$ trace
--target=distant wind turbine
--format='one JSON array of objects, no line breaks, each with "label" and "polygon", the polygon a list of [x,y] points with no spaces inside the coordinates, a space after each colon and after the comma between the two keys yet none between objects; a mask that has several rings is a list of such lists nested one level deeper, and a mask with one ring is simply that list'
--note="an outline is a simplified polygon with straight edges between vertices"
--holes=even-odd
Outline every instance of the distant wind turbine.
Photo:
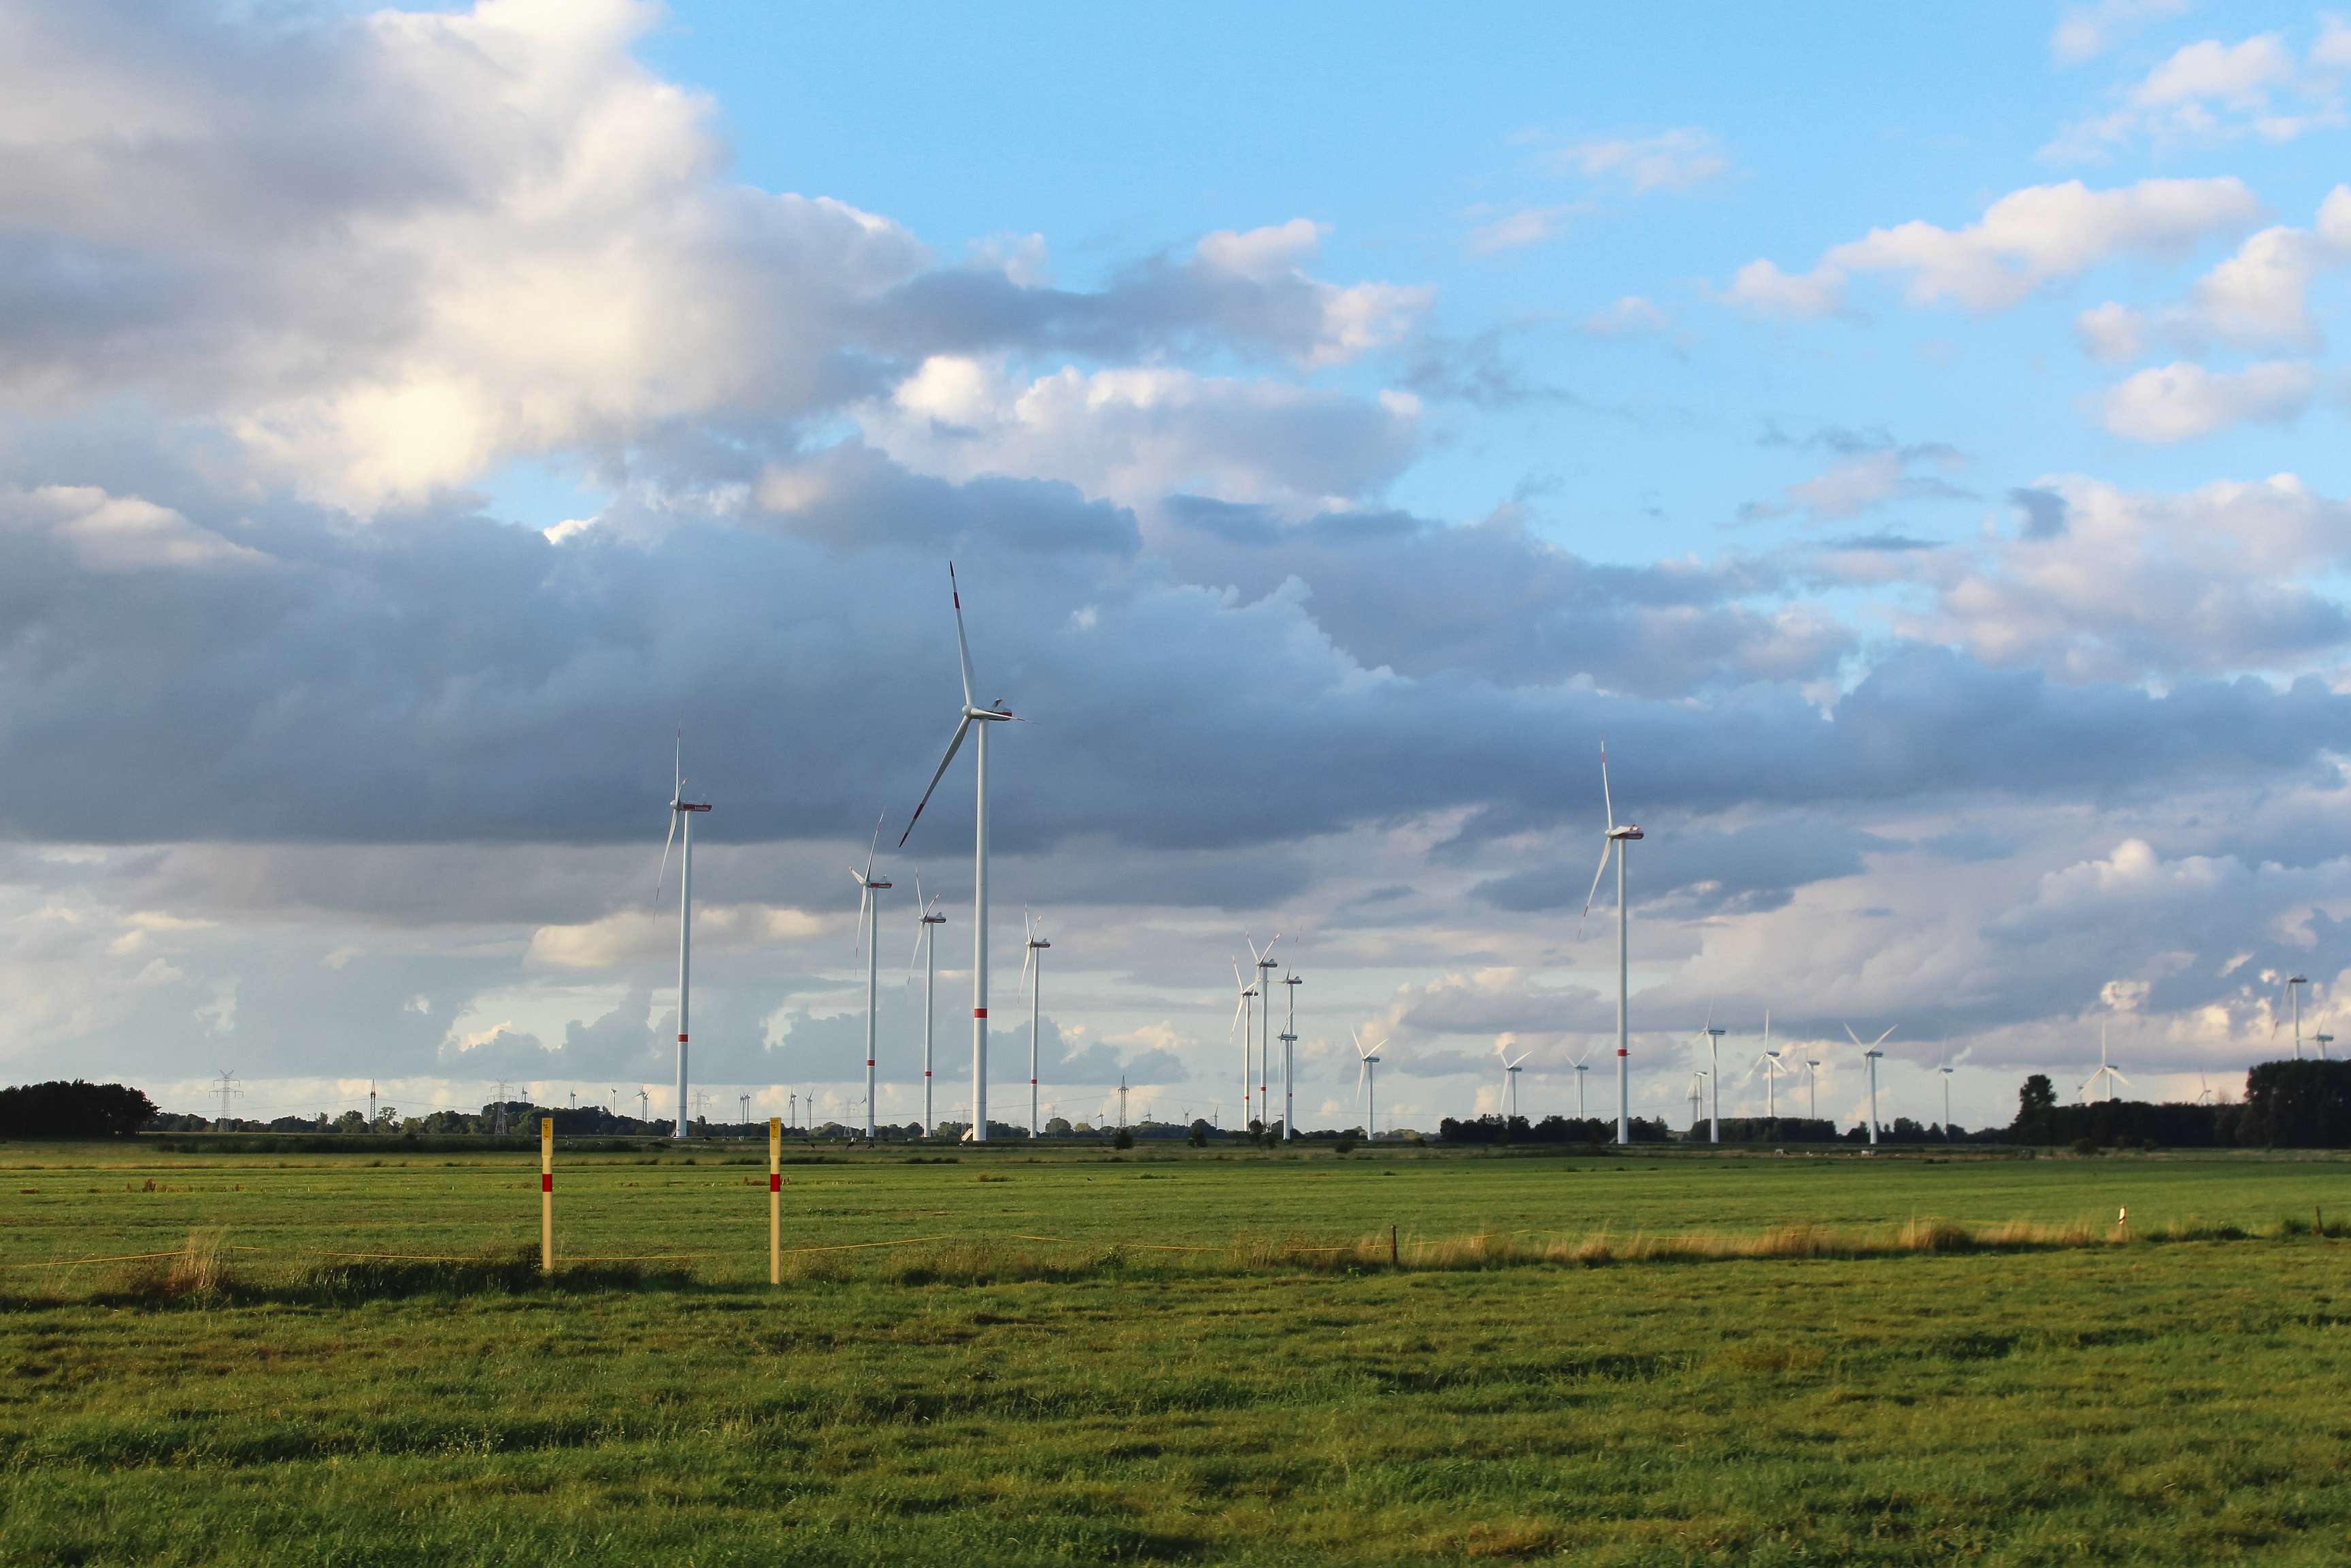
[{"label": "distant wind turbine", "polygon": [[688,801],[684,796],[682,766],[682,725],[675,737],[673,800],[669,803],[670,825],[657,882],[656,900],[665,883],[666,864],[672,844],[680,837],[680,823],[684,824],[681,861],[680,923],[678,972],[678,1030],[676,1044],[676,1089],[677,1113],[673,1133],[674,1140],[690,1136],[688,1110],[690,953],[692,906],[692,816],[712,810],[711,804]]},{"label": "distant wind turbine", "polygon": [[1588,1119],[1585,1094],[1586,1075],[1588,1071],[1587,1059],[1590,1052],[1588,1049],[1584,1054],[1573,1060],[1572,1065],[1576,1075],[1578,1100],[1578,1121]]},{"label": "distant wind turbine", "polygon": [[1294,1127],[1294,1092],[1293,1049],[1296,1039],[1294,1025],[1296,989],[1304,981],[1294,973],[1290,973],[1282,983],[1286,988],[1285,1029],[1280,1038],[1284,1045],[1284,1115],[1282,1119],[1282,1140],[1286,1143],[1291,1139]]},{"label": "distant wind turbine", "polygon": [[1365,1110],[1365,1134],[1367,1138],[1375,1138],[1377,1134],[1375,1105],[1375,1068],[1381,1059],[1377,1053],[1387,1042],[1385,1037],[1367,1048],[1361,1040],[1359,1033],[1351,1030],[1351,1035],[1359,1056],[1358,1096]]},{"label": "distant wind turbine", "polygon": [[1950,1100],[1951,1078],[1955,1069],[1947,1062],[1938,1069],[1943,1078],[1944,1116],[1942,1125],[1948,1139],[1951,1126],[1951,1110]]},{"label": "distant wind turbine", "polygon": [[2336,1038],[2330,1033],[2319,1032],[2313,1037],[2317,1045],[2321,1061],[2329,1060],[2326,1048]]},{"label": "distant wind turbine", "polygon": [[1869,1084],[1869,1111],[1868,1141],[1873,1146],[1878,1143],[1876,1062],[1885,1053],[1879,1049],[1895,1030],[1891,1025],[1874,1041],[1865,1048],[1850,1025],[1846,1023],[1848,1036],[1857,1047],[1862,1049],[1867,1065]]},{"label": "distant wind turbine", "polygon": [[1050,947],[1050,943],[1041,936],[1041,919],[1029,918],[1027,923],[1023,979],[1031,990],[1031,1030],[1029,1081],[1031,1092],[1031,1137],[1041,1136],[1042,1129],[1039,1100],[1039,1062],[1041,1019],[1041,952]]},{"label": "distant wind turbine", "polygon": [[1529,1053],[1523,1051],[1516,1058],[1503,1057],[1503,1094],[1505,1124],[1518,1115],[1517,1081]]},{"label": "distant wind turbine", "polygon": [[988,848],[987,774],[988,733],[993,724],[1015,718],[1000,698],[990,707],[978,707],[973,695],[972,668],[960,606],[959,589],[951,561],[949,567],[957,635],[963,699],[958,724],[941,762],[901,838],[902,848],[967,733],[977,725],[973,1006],[973,1085],[971,1126],[967,1135],[974,1142],[987,1141],[987,873]]},{"label": "distant wind turbine", "polygon": [[1600,747],[1606,825],[1603,853],[1583,913],[1587,916],[1612,852],[1616,856],[1619,950],[1617,1000],[1617,1078],[1618,1083],[1617,1143],[1629,1145],[1629,1031],[1628,1028],[1629,938],[1625,851],[1627,843],[1645,838],[1639,826],[1628,823],[1619,827],[1613,816],[1613,798],[1609,789],[1604,740]]},{"label": "distant wind turbine", "polygon": [[865,1045],[865,1133],[869,1145],[876,1141],[875,1090],[876,1082],[878,972],[878,892],[892,888],[892,883],[873,878],[872,868],[883,819],[878,817],[864,871],[851,866],[849,873],[861,890],[859,946],[867,962]]},{"label": "distant wind turbine", "polygon": [[2106,1025],[2101,1022],[2101,1038],[2100,1065],[2080,1090],[2084,1103],[2093,1101],[2101,1083],[2105,1086],[2107,1101],[2111,1102],[2116,1098],[2113,1089],[2116,1084],[2128,1087],[2127,1080],[2111,1065],[2108,1055]]},{"label": "distant wind turbine", "polygon": [[919,915],[917,943],[925,966],[923,1075],[924,1107],[922,1126],[925,1137],[932,1136],[935,1127],[933,1103],[934,1071],[935,961],[935,930],[946,918],[934,907],[942,895],[934,895],[927,901],[923,899],[920,878],[916,878]]},{"label": "distant wind turbine", "polygon": [[1708,1076],[1711,1098],[1712,1114],[1710,1120],[1709,1142],[1716,1145],[1720,1144],[1719,1108],[1719,1040],[1727,1031],[1711,1024],[1713,1006],[1710,1002],[1707,1023],[1701,1033],[1708,1041],[1710,1055]]},{"label": "distant wind turbine", "polygon": [[[1250,1082],[1254,1040],[1254,1007],[1258,992],[1252,981],[1242,978],[1236,958],[1231,961],[1238,993],[1234,1021],[1239,1027],[1244,1056],[1241,1081],[1241,1103],[1240,1130],[1246,1131],[1252,1092]],[[1228,1044],[1231,1030],[1228,1025]]]},{"label": "distant wind turbine", "polygon": [[1279,932],[1261,952],[1251,944],[1257,977],[1255,985],[1263,1004],[1259,1029],[1258,1120],[1261,1125],[1270,1125],[1269,1088],[1272,984],[1271,972],[1277,966],[1270,956],[1273,946],[1280,939]]}]

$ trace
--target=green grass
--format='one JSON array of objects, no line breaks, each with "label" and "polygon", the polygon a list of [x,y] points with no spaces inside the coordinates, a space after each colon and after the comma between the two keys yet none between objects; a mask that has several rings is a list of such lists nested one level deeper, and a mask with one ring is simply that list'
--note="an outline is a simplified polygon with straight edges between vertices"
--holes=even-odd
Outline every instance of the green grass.
[{"label": "green grass", "polygon": [[[223,1156],[0,1148],[0,1264],[184,1248],[198,1231],[222,1269],[208,1289],[170,1289],[175,1260],[0,1271],[0,1562],[1325,1563],[1521,1559],[1605,1563],[2351,1561],[2351,1243],[2311,1236],[2313,1210],[2351,1222],[2351,1163],[2252,1157],[2001,1161],[1789,1157],[1045,1156],[994,1152],[920,1166],[894,1157],[787,1167],[788,1245],[813,1248],[937,1236],[914,1247],[798,1253],[791,1283],[767,1286],[765,1165],[571,1157],[559,1167],[559,1243],[567,1258],[685,1257],[687,1262],[593,1264],[540,1281],[534,1158]],[[1929,1219],[2032,1239],[2018,1250],[1897,1249]],[[1710,1257],[1807,1225],[1853,1256]],[[461,1264],[336,1261],[332,1252],[425,1253]],[[2109,1240],[2127,1203],[2133,1239]]]}]

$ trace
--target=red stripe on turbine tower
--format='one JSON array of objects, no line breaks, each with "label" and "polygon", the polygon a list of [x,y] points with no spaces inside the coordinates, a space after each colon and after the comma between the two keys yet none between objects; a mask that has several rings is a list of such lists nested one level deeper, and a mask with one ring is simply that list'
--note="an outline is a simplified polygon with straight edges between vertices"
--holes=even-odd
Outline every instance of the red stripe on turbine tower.
[{"label": "red stripe on turbine tower", "polygon": [[983,1007],[974,1009],[973,1016],[977,1019],[985,1019],[987,1015],[987,1009]]}]

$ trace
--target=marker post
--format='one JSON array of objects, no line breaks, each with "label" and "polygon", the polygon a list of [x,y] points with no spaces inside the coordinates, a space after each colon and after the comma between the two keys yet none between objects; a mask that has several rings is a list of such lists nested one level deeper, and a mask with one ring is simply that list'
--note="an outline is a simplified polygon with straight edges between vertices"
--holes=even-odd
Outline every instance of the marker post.
[{"label": "marker post", "polygon": [[770,1285],[780,1285],[780,1151],[782,1126],[780,1118],[771,1117],[769,1121],[769,1223]]},{"label": "marker post", "polygon": [[542,1272],[551,1274],[554,1267],[552,1207],[552,1192],[554,1136],[552,1117],[544,1117],[541,1124],[542,1204]]}]

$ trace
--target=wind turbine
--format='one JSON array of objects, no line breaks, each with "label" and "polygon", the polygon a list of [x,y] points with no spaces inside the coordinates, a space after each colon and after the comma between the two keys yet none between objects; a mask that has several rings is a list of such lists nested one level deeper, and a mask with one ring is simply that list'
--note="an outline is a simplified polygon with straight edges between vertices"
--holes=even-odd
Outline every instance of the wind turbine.
[{"label": "wind turbine", "polygon": [[1695,1069],[1691,1071],[1689,1091],[1691,1136],[1694,1140],[1700,1118],[1706,1082],[1708,1075],[1705,1070]]},{"label": "wind turbine", "polygon": [[2127,1080],[2109,1062],[2105,1024],[2101,1024],[2101,1053],[2099,1068],[2081,1088],[2084,1103],[2089,1103],[2101,1082],[2106,1083],[2106,1098],[2111,1103],[2115,1098],[2114,1084],[2128,1087]]},{"label": "wind turbine", "polygon": [[1042,1127],[1039,1100],[1039,1056],[1041,1019],[1040,997],[1041,986],[1041,952],[1050,947],[1050,942],[1041,937],[1041,919],[1027,919],[1023,979],[1029,982],[1031,992],[1031,1025],[1029,1084],[1031,1092],[1031,1137],[1040,1136]]},{"label": "wind turbine", "polygon": [[[1719,1040],[1728,1030],[1711,1025],[1713,1006],[1710,1002],[1707,1024],[1701,1032],[1708,1040],[1710,1054],[1710,1066],[1707,1074],[1709,1083],[1712,1111],[1709,1143],[1719,1145]],[[1693,1131],[1697,1119],[1693,1116]]]},{"label": "wind turbine", "polygon": [[935,1124],[933,1118],[935,963],[935,928],[946,922],[946,916],[934,908],[937,900],[945,895],[935,895],[925,902],[918,873],[916,886],[920,914],[917,940],[925,966],[923,1092],[924,1096],[923,1128],[925,1137],[931,1136]]},{"label": "wind turbine", "polygon": [[1269,1094],[1270,1030],[1271,972],[1277,966],[1270,957],[1271,949],[1280,937],[1278,932],[1261,952],[1250,942],[1257,976],[1256,989],[1266,1004],[1259,1022],[1259,1121],[1261,1125],[1270,1124]]},{"label": "wind turbine", "polygon": [[1782,1052],[1775,1049],[1767,1049],[1759,1054],[1748,1075],[1750,1080],[1755,1071],[1761,1071],[1766,1080],[1766,1120],[1776,1121],[1776,1078],[1781,1072],[1793,1070],[1784,1066],[1782,1061]]},{"label": "wind turbine", "polygon": [[1586,1074],[1589,1071],[1586,1059],[1590,1053],[1588,1048],[1583,1056],[1576,1059],[1572,1063],[1575,1073],[1578,1093],[1578,1121],[1588,1120],[1586,1106],[1585,1092]]},{"label": "wind turbine", "polygon": [[1946,1140],[1949,1137],[1951,1124],[1950,1096],[1951,1078],[1955,1069],[1947,1062],[1938,1069],[1943,1077],[1944,1116],[1942,1124]]},{"label": "wind turbine", "polygon": [[1254,985],[1241,977],[1236,959],[1231,960],[1238,993],[1235,1020],[1239,1026],[1244,1055],[1242,1083],[1240,1130],[1245,1131],[1249,1118],[1251,1056],[1254,1043],[1254,1004],[1258,992]]},{"label": "wind turbine", "polygon": [[1875,1040],[1864,1048],[1851,1026],[1846,1024],[1848,1035],[1856,1046],[1863,1049],[1868,1070],[1870,1111],[1868,1131],[1868,1143],[1875,1146],[1878,1142],[1876,1062],[1885,1053],[1879,1048],[1895,1030],[1891,1025]]},{"label": "wind turbine", "polygon": [[2314,1039],[2318,1047],[2321,1061],[2328,1060],[2326,1047],[2333,1042],[2335,1037],[2329,1033],[2320,1032],[2314,1035]]},{"label": "wind turbine", "polygon": [[1808,1083],[1808,1120],[1817,1120],[1817,1069],[1822,1063],[1819,1059],[1805,1059],[1804,1064],[1807,1071]]},{"label": "wind turbine", "polygon": [[901,839],[902,848],[967,733],[977,725],[974,925],[973,1016],[973,1091],[970,1140],[987,1142],[987,883],[988,819],[987,799],[988,733],[992,724],[1015,717],[1000,698],[991,707],[979,707],[974,699],[972,670],[960,606],[959,589],[951,561],[949,567],[958,643],[963,700],[958,724],[941,762]]},{"label": "wind turbine", "polygon": [[674,761],[674,791],[669,808],[671,818],[661,869],[657,876],[657,902],[664,885],[670,850],[680,835],[680,823],[684,823],[682,852],[678,974],[678,1030],[676,1045],[676,1083],[677,1113],[672,1138],[681,1140],[690,1136],[688,1106],[690,950],[692,893],[692,816],[712,810],[711,804],[688,801],[684,797],[682,767],[682,725],[676,736]]},{"label": "wind turbine", "polygon": [[893,887],[890,882],[872,878],[872,866],[883,819],[878,817],[864,871],[851,866],[849,873],[861,889],[859,945],[867,961],[865,1086],[866,1090],[865,1132],[869,1145],[876,1140],[875,1088],[877,1027],[878,956],[877,933],[879,892]]},{"label": "wind turbine", "polygon": [[1604,741],[1600,747],[1606,822],[1603,852],[1583,911],[1586,917],[1613,852],[1616,857],[1619,940],[1619,979],[1617,999],[1617,1078],[1618,1082],[1617,1143],[1629,1145],[1629,1040],[1627,1005],[1629,977],[1629,930],[1625,890],[1625,845],[1646,836],[1636,824],[1617,825],[1613,816],[1613,800],[1608,783]]},{"label": "wind turbine", "polygon": [[[2283,988],[2292,999],[2294,1039],[2294,1061],[2302,1060],[2302,1042],[2300,991],[2297,988],[2306,988],[2309,983],[2306,977],[2298,974],[2290,976],[2284,982]],[[2273,1034],[2276,1029],[2273,1020]]]},{"label": "wind turbine", "polygon": [[1290,972],[1282,982],[1286,988],[1285,1029],[1280,1038],[1284,1045],[1284,1071],[1283,1075],[1285,1113],[1282,1121],[1282,1141],[1286,1143],[1291,1139],[1294,1124],[1294,1082],[1292,1051],[1296,1037],[1294,1030],[1295,988],[1304,982],[1296,974]]},{"label": "wind turbine", "polygon": [[1522,1052],[1515,1060],[1504,1056],[1504,1125],[1518,1115],[1517,1079],[1530,1052]]},{"label": "wind turbine", "polygon": [[1362,1041],[1358,1032],[1351,1029],[1351,1035],[1359,1056],[1358,1094],[1366,1110],[1365,1133],[1367,1138],[1376,1138],[1375,1088],[1375,1068],[1381,1059],[1377,1053],[1387,1042],[1385,1037],[1367,1048]]}]

